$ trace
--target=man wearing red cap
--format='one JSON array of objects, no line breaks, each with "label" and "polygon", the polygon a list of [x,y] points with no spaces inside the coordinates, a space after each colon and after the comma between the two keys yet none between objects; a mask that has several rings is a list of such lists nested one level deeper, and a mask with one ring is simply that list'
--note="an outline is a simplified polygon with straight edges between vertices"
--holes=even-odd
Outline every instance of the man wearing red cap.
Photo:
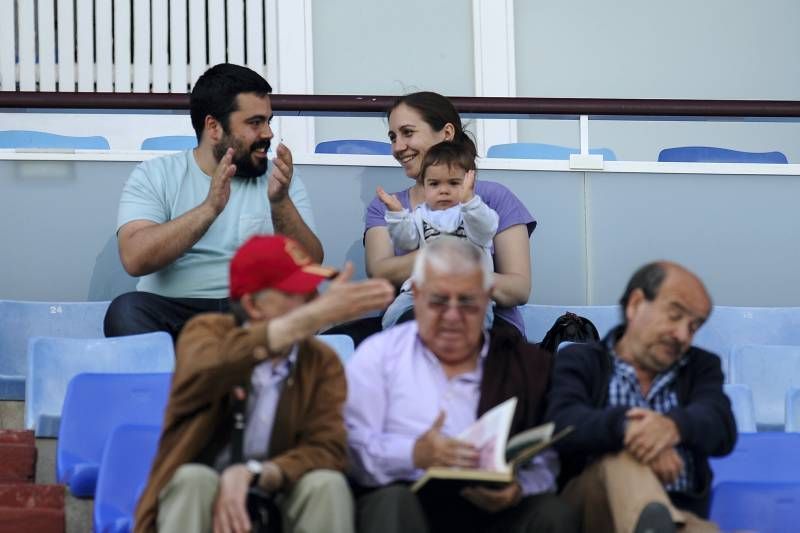
[{"label": "man wearing red cap", "polygon": [[[315,264],[299,244],[284,236],[259,236],[251,238],[235,253],[230,266],[231,314],[211,313],[197,316],[187,323],[177,342],[175,373],[158,450],[147,485],[136,510],[135,531],[246,532],[252,528],[246,505],[248,490],[254,485],[271,495],[282,516],[284,531],[353,532],[353,503],[343,472],[346,464],[346,433],[342,416],[347,387],[342,366],[335,352],[311,336],[322,327],[383,308],[393,299],[393,288],[384,280],[349,281],[353,266],[348,264],[322,295],[315,297],[319,283],[336,275],[335,271]],[[238,405],[242,407],[243,424],[233,428]]]}]

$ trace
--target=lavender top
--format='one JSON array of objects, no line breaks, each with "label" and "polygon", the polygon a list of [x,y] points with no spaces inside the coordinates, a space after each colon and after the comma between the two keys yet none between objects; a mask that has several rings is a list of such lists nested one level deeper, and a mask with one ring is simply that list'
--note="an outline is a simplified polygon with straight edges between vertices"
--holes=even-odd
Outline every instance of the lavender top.
[{"label": "lavender top", "polygon": [[[498,183],[483,181],[477,181],[475,187],[475,194],[479,195],[484,202],[499,215],[499,223],[496,233],[497,234],[514,225],[523,224],[527,226],[529,238],[535,229],[537,222],[525,206],[508,188]],[[385,216],[386,208],[377,195],[367,208],[365,220],[365,232],[374,226],[386,226]],[[523,320],[518,308],[507,308],[496,306],[494,310],[496,316],[500,316],[513,325],[524,334],[525,332]],[[409,188],[395,194],[404,207],[411,210]],[[403,255],[409,252],[395,248],[395,256]]]},{"label": "lavender top", "polygon": [[[448,379],[437,358],[423,343],[418,334],[417,322],[409,321],[367,338],[347,363],[348,396],[345,411],[352,475],[357,482],[365,486],[380,486],[399,480],[416,480],[424,472],[413,465],[413,449],[416,439],[431,427],[440,411],[446,412],[442,433],[454,437],[476,421],[484,361],[488,352],[488,334],[485,334],[479,362],[475,370]],[[554,491],[559,467],[558,456],[549,449],[519,469],[517,478],[525,495]]]}]

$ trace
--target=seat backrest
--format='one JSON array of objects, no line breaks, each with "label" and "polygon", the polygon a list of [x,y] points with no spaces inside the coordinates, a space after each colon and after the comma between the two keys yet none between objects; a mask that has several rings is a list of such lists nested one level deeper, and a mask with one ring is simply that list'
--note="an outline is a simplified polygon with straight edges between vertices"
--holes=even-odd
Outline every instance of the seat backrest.
[{"label": "seat backrest", "polygon": [[800,433],[762,432],[758,433],[743,433],[738,435],[736,446],[732,453],[725,457],[709,459],[714,476],[714,486],[727,481],[750,482],[787,482],[800,483],[800,461],[797,461],[797,454],[800,449]]},{"label": "seat backrest", "polygon": [[315,153],[334,154],[351,154],[374,155],[391,155],[391,145],[386,142],[375,141],[371,140],[349,139],[345,140],[338,140],[326,141],[318,143],[315,149]]},{"label": "seat backrest", "polygon": [[350,336],[342,334],[324,334],[316,336],[316,338],[326,343],[337,352],[343,364],[347,361],[354,351],[354,342]]},{"label": "seat backrest", "polygon": [[75,136],[67,136],[37,131],[17,130],[0,131],[0,148],[6,149],[21,148],[46,149],[93,149],[106,150],[110,149],[109,143],[104,137],[98,136],[89,136],[85,137]]},{"label": "seat backrest", "polygon": [[658,162],[709,162],[732,163],[764,163],[785,164],[789,162],[783,153],[777,151],[767,152],[747,152],[716,147],[704,146],[686,146],[669,148],[661,150],[658,157]]},{"label": "seat backrest", "polygon": [[87,372],[106,373],[139,373],[172,372],[174,365],[174,352],[172,338],[165,331],[122,337],[95,339],[76,339],[45,337],[35,337],[30,340],[28,350],[28,371],[26,382],[25,428],[34,429],[37,437],[56,437],[64,399],[69,381],[78,374]]},{"label": "seat backrest", "polygon": [[786,393],[785,406],[786,413],[785,418],[785,432],[800,432],[800,387],[790,387]]},{"label": "seat backrest", "polygon": [[117,236],[113,233],[106,242],[103,248],[97,256],[90,280],[87,300],[111,300],[124,293],[135,291],[138,278],[129,275],[125,270],[120,259]]},{"label": "seat backrest", "polygon": [[749,433],[756,432],[756,422],[753,398],[751,389],[747,385],[741,384],[724,384],[724,390],[731,402],[733,412],[736,422],[738,433]]},{"label": "seat backrest", "polygon": [[115,427],[124,424],[136,424],[161,426],[168,398],[172,373],[139,373],[105,374],[81,373],[72,378],[68,385],[61,416],[56,455],[56,478],[59,483],[70,485],[70,493],[80,497],[92,497],[95,491],[96,475],[106,442]]},{"label": "seat backrest", "polygon": [[[509,143],[490,146],[487,152],[487,157],[494,158],[531,159],[569,160],[571,154],[580,154],[580,149],[575,147],[567,147],[558,145],[539,143]],[[593,155],[602,155],[605,161],[616,161],[616,156],[614,152],[607,148],[590,148],[589,153]]]},{"label": "seat backrest", "polygon": [[797,511],[800,506],[800,483],[758,483],[726,482],[715,487],[712,497],[710,519],[719,526],[722,531],[750,531],[762,533],[783,533],[797,530]]},{"label": "seat backrest", "polygon": [[605,337],[609,330],[620,323],[620,311],[619,306],[564,306],[528,304],[519,308],[524,321],[527,339],[531,342],[540,342],[554,324],[556,320],[566,312],[570,312],[588,319],[594,324],[601,338]]},{"label": "seat backrest", "polygon": [[800,345],[800,307],[749,307],[715,306],[708,320],[700,329],[695,336],[693,343],[720,355],[730,353],[733,346],[745,344]]},{"label": "seat backrest", "polygon": [[93,511],[95,532],[120,531],[133,531],[133,517],[137,501],[147,481],[148,475],[157,450],[160,433],[160,426],[122,425],[113,430],[103,452],[98,478]]},{"label": "seat backrest", "polygon": [[35,302],[0,300],[0,400],[23,400],[25,392],[24,382],[27,369],[27,349],[29,337],[36,336],[98,338],[103,337],[103,321],[109,302]]},{"label": "seat backrest", "polygon": [[197,145],[197,140],[196,136],[186,136],[177,135],[173,136],[162,136],[146,138],[142,143],[141,150],[163,150],[180,151],[194,149]]},{"label": "seat backrest", "polygon": [[783,429],[785,418],[785,393],[800,381],[800,346],[770,345],[742,345],[734,348],[731,354],[730,367],[730,383],[741,383],[749,386],[752,391],[755,408],[756,422],[760,429]]}]

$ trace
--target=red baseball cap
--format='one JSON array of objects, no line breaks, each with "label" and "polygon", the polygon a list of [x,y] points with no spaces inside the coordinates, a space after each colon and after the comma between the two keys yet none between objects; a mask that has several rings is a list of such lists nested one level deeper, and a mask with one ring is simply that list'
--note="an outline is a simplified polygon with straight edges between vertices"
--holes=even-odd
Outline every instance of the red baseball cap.
[{"label": "red baseball cap", "polygon": [[237,250],[230,264],[230,298],[238,300],[245,294],[251,294],[269,288],[295,294],[305,294],[313,292],[322,281],[337,275],[336,270],[313,263],[304,249],[293,239],[280,235],[258,235],[252,237]]}]

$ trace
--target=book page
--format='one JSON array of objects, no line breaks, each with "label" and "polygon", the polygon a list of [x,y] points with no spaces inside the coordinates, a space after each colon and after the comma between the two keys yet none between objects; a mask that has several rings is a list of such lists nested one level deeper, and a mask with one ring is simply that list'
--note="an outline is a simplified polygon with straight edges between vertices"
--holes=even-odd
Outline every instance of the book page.
[{"label": "book page", "polygon": [[480,454],[478,469],[501,472],[509,470],[509,467],[505,460],[506,443],[517,401],[516,396],[496,406],[488,411],[478,420],[459,435],[458,439],[469,443],[476,447]]},{"label": "book page", "polygon": [[554,423],[550,422],[521,432],[515,435],[508,442],[506,449],[505,457],[506,461],[510,462],[523,450],[549,440],[552,436],[555,427]]}]

